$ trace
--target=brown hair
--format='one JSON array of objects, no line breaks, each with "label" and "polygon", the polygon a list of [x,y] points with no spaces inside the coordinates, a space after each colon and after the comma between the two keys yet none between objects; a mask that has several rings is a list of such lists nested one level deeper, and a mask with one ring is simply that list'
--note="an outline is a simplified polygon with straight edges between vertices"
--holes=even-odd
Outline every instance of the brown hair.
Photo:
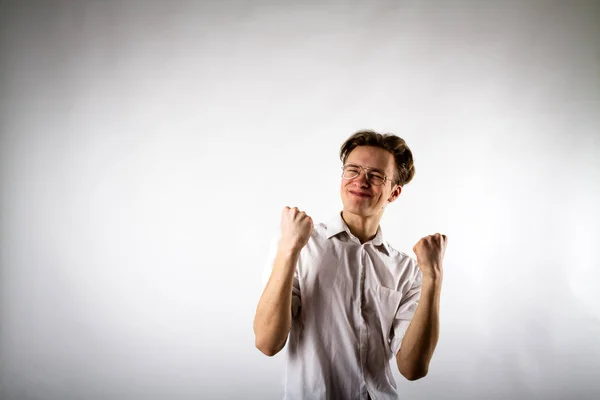
[{"label": "brown hair", "polygon": [[396,135],[390,134],[381,134],[371,130],[360,130],[355,133],[346,140],[341,147],[340,152],[340,158],[343,164],[351,152],[358,146],[372,146],[381,148],[388,151],[393,154],[396,165],[396,171],[394,179],[394,183],[402,186],[410,182],[414,176],[415,171],[412,153],[404,140]]}]

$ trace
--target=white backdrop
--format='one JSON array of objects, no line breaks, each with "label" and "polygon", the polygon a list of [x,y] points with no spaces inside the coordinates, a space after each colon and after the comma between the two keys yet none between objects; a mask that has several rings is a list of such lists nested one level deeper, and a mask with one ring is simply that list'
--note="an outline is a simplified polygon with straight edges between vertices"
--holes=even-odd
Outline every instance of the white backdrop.
[{"label": "white backdrop", "polygon": [[415,156],[416,176],[381,220],[388,242],[407,253],[420,237],[440,231],[449,236],[442,301],[441,337],[427,378],[411,383],[396,375],[402,399],[591,399],[600,397],[600,208],[600,3],[596,1],[398,1],[379,2],[147,1],[0,1],[0,211],[0,398],[4,400],[137,399],[277,399],[281,393],[285,353],[269,358],[255,350],[252,326],[269,239],[277,232],[281,208],[296,205],[321,222],[340,210],[338,148],[351,133],[365,127],[405,137]]}]

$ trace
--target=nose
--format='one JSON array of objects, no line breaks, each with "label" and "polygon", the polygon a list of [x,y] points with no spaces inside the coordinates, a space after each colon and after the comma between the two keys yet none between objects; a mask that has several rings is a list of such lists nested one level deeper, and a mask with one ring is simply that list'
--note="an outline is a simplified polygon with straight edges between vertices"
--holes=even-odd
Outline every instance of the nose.
[{"label": "nose", "polygon": [[367,177],[367,171],[362,169],[357,177],[355,177],[355,180],[361,184],[361,186],[368,186],[369,184]]}]

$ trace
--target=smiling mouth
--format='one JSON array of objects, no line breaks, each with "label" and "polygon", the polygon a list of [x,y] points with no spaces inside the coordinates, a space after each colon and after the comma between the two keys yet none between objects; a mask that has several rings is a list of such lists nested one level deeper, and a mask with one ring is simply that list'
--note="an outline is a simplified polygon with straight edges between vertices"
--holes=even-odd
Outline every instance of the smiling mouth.
[{"label": "smiling mouth", "polygon": [[363,198],[370,198],[371,196],[367,194],[357,193],[358,192],[349,191],[352,195]]}]

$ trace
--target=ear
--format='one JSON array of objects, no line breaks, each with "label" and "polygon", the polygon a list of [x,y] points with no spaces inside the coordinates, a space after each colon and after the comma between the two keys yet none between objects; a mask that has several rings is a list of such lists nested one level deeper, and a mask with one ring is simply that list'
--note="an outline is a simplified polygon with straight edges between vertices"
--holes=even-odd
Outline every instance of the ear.
[{"label": "ear", "polygon": [[388,203],[392,203],[393,202],[400,196],[402,189],[402,187],[398,185],[392,190],[392,191],[389,198],[388,199]]}]

